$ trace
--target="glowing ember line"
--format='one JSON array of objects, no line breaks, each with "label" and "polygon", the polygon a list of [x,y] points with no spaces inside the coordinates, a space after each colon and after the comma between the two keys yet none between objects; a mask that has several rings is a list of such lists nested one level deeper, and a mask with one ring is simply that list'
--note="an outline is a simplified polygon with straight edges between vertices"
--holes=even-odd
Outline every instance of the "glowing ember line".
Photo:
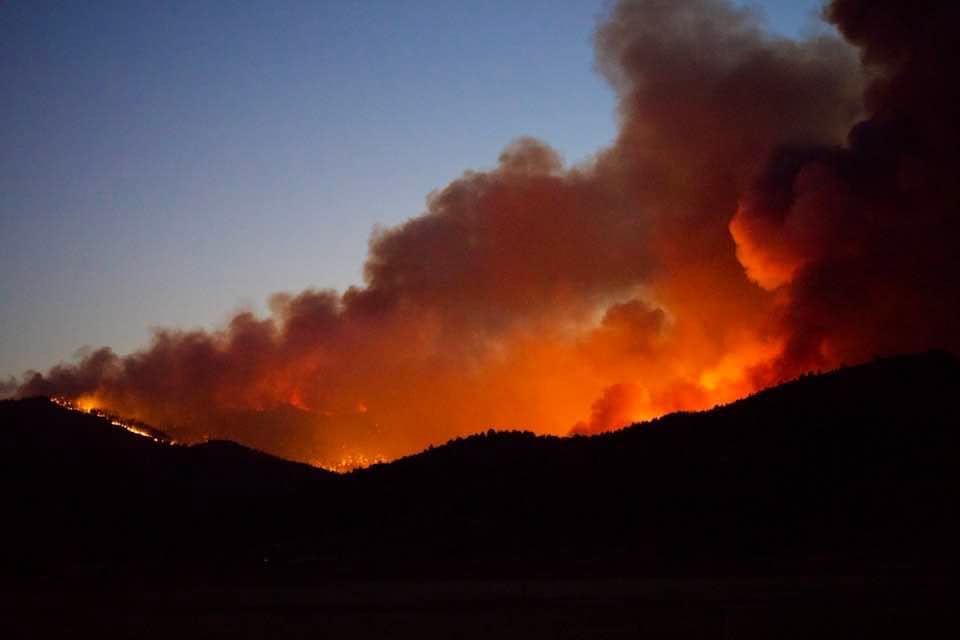
[{"label": "glowing ember line", "polygon": [[48,399],[56,405],[68,410],[96,416],[103,419],[113,425],[121,428],[132,434],[149,439],[159,444],[174,444],[174,441],[166,437],[162,437],[159,433],[152,430],[148,427],[132,421],[126,421],[119,417],[92,406],[86,408],[63,396],[53,396]]},{"label": "glowing ember line", "polygon": [[387,462],[388,460],[385,456],[378,454],[371,457],[361,454],[353,455],[349,454],[342,457],[337,463],[319,462],[315,462],[313,466],[337,473],[344,474]]}]

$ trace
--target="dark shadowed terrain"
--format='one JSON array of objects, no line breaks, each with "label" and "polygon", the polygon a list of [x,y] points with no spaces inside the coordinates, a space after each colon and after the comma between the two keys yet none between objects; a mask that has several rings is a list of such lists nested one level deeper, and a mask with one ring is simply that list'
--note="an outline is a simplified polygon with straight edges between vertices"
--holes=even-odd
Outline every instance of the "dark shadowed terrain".
[{"label": "dark shadowed terrain", "polygon": [[162,444],[126,432],[99,417],[68,411],[40,398],[0,403],[0,451],[4,492],[0,626],[15,637],[60,637],[88,630],[104,637],[398,637],[631,637],[720,638],[815,637],[937,637],[956,628],[951,593],[959,558],[960,361],[939,351],[811,375],[704,414],[677,414],[598,437],[552,438],[523,433],[492,433],[461,439],[408,458],[344,476],[284,461],[223,441],[188,447]]}]

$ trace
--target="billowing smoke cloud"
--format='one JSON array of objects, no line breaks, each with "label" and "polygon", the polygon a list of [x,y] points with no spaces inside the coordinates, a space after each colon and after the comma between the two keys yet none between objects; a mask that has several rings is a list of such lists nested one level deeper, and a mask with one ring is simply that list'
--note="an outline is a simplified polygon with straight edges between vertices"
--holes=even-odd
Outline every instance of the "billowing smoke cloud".
[{"label": "billowing smoke cloud", "polygon": [[14,377],[10,377],[5,380],[0,379],[0,399],[5,399],[13,396],[19,386],[17,381]]},{"label": "billowing smoke cloud", "polygon": [[825,13],[847,39],[859,47],[870,80],[865,95],[866,118],[850,130],[845,146],[781,146],[755,181],[730,227],[749,276],[764,288],[779,291],[783,301],[776,318],[786,343],[774,366],[781,377],[809,368],[863,360],[873,355],[932,347],[960,348],[960,290],[960,185],[957,181],[960,103],[954,75],[960,60],[960,10],[955,3],[851,0],[836,0]]},{"label": "billowing smoke cloud", "polygon": [[167,428],[178,438],[229,437],[290,457],[329,463],[345,456],[396,456],[457,435],[499,426],[556,433],[600,431],[675,409],[696,409],[729,400],[799,371],[867,358],[879,353],[957,344],[956,185],[948,179],[954,171],[953,84],[955,9],[915,2],[835,2],[826,13],[858,50],[829,34],[796,41],[765,33],[755,14],[718,0],[625,0],[613,7],[596,33],[597,65],[619,95],[620,131],[612,147],[571,168],[545,143],[523,138],[505,149],[495,170],[469,173],[428,197],[426,212],[398,227],[374,232],[361,288],[274,295],[267,319],[242,312],[218,332],[160,331],[147,349],[124,357],[103,349],[23,381],[19,394],[67,394]]}]

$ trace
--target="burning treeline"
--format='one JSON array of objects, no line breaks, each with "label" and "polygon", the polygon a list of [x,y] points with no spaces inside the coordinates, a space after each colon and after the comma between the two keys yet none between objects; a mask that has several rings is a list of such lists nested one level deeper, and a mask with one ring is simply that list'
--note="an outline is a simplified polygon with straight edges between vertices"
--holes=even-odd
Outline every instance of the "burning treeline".
[{"label": "burning treeline", "polygon": [[933,346],[960,349],[957,315],[960,297],[957,62],[958,4],[936,0],[834,0],[823,11],[847,41],[825,34],[797,42],[764,32],[755,14],[718,0],[625,0],[614,6],[596,32],[597,65],[618,94],[620,131],[612,146],[572,168],[543,142],[522,138],[504,150],[495,170],[469,173],[428,196],[426,212],[395,228],[373,232],[363,285],[340,293],[320,289],[272,296],[268,318],[240,312],[219,332],[159,330],[149,348],[123,357],[104,349],[24,380],[18,394],[65,395],[170,429],[177,438],[228,437],[287,456],[323,462],[350,456],[400,455],[457,435],[497,427],[557,433],[600,431],[673,410],[705,408],[805,371]]}]

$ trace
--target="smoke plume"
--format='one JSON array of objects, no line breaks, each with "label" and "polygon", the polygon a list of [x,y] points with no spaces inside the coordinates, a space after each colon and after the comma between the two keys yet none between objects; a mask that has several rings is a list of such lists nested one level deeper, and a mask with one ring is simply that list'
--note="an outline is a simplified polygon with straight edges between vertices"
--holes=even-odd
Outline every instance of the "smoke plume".
[{"label": "smoke plume", "polygon": [[288,457],[330,464],[344,457],[394,457],[458,435],[496,427],[557,433],[601,431],[672,410],[706,408],[801,372],[890,353],[938,346],[958,349],[957,142],[957,11],[950,2],[835,0],[823,13],[846,40],[823,33],[800,41],[768,34],[754,13],[719,0],[623,0],[614,6],[596,31],[597,67],[618,94],[619,132],[613,144],[579,165],[569,166],[544,142],[523,138],[507,147],[491,171],[469,172],[429,196],[422,215],[372,235],[363,285],[341,292],[313,290],[272,296],[268,318],[240,312],[219,332],[160,330],[146,349],[122,357],[105,348],[22,381],[18,394],[68,395],[167,428],[178,438],[230,437]]}]

